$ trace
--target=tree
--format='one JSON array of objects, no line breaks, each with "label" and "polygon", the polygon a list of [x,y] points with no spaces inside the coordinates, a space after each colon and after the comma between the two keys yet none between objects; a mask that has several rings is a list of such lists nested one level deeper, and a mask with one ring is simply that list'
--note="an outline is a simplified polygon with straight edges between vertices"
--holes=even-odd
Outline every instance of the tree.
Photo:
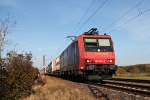
[{"label": "tree", "polygon": [[6,19],[1,19],[0,22],[0,58],[2,58],[1,55],[2,57],[2,52],[7,41],[6,36],[11,32],[9,31],[11,26],[15,24],[15,22],[11,22],[10,19],[9,15],[8,17],[4,18]]},{"label": "tree", "polygon": [[5,60],[2,56],[2,51],[3,51],[5,46],[7,42],[6,36],[7,38],[7,36],[10,32],[10,27],[16,23],[11,22],[10,20],[10,16],[5,17],[7,18],[1,19],[0,20],[0,97],[4,97],[5,96],[7,91],[8,91],[7,88],[8,90],[7,86],[8,88],[7,81],[8,75],[8,71],[6,65],[7,67],[6,62],[6,58]]}]

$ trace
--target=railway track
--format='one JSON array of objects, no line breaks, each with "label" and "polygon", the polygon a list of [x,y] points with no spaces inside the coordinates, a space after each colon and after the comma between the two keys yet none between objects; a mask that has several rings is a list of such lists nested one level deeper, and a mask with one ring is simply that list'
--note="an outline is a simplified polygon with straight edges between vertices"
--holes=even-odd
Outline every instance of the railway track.
[{"label": "railway track", "polygon": [[131,93],[137,95],[135,94],[146,96],[150,96],[150,83],[146,82],[138,82],[133,80],[131,81],[127,80],[129,81],[125,80],[120,80],[114,79],[116,80],[103,80],[104,84],[97,84],[97,85],[109,88],[115,89],[126,92]]},{"label": "railway track", "polygon": [[102,99],[103,97],[103,100],[109,100],[107,96],[107,95],[104,94],[98,87],[99,86],[92,85],[88,85],[88,87],[97,100],[99,100],[101,98]]},{"label": "railway track", "polygon": [[113,79],[111,80],[103,80],[103,83],[89,82],[85,83],[83,83],[87,85],[91,92],[96,98],[96,100],[101,100],[101,98],[103,98],[102,100],[117,100],[115,99],[120,100],[150,100],[150,85],[149,81],[137,80],[128,80],[124,79],[126,80],[120,79],[122,80]]}]

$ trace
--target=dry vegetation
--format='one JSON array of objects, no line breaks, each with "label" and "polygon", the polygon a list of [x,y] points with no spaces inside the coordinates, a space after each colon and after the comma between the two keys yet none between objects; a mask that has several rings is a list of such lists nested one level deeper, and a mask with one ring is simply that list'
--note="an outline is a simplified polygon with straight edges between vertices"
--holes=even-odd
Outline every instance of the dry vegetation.
[{"label": "dry vegetation", "polygon": [[95,100],[92,94],[88,93],[88,89],[86,89],[87,87],[82,86],[73,82],[68,81],[53,77],[45,76],[43,77],[46,82],[46,84],[42,86],[37,85],[33,87],[33,90],[36,92],[30,96],[24,99],[25,100]]},{"label": "dry vegetation", "polygon": [[[0,70],[1,73],[0,86],[5,88],[1,89],[0,94],[1,100],[17,100],[25,96],[29,96],[31,94],[32,86],[37,78],[38,78],[38,69],[33,67],[31,59],[32,58],[32,54],[18,54],[14,52],[10,52],[5,59],[2,60],[1,58],[0,63],[1,69],[2,67],[4,68]],[[4,69],[5,67],[5,71]],[[6,78],[3,78],[4,77]]]},{"label": "dry vegetation", "polygon": [[116,76],[113,77],[115,78],[122,78],[137,79],[150,80],[150,64],[137,64],[139,65],[125,66],[121,66],[117,69]]}]

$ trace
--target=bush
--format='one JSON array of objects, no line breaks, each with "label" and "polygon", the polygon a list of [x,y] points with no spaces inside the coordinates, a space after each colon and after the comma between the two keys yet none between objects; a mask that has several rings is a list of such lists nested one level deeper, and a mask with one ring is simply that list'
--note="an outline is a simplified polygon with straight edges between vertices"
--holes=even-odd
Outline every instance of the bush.
[{"label": "bush", "polygon": [[31,59],[32,59],[32,54],[30,53],[22,54],[18,54],[14,52],[11,52],[7,54],[7,58],[5,60],[6,65],[5,65],[7,70],[7,74],[8,74],[6,79],[8,91],[3,96],[4,99],[17,100],[22,97],[25,96],[27,96],[31,94],[32,84],[33,86],[34,82],[38,77],[39,72],[38,69],[33,67]]},{"label": "bush", "polygon": [[126,71],[126,70],[120,67],[119,67],[116,72],[117,75],[124,74],[128,73]]}]

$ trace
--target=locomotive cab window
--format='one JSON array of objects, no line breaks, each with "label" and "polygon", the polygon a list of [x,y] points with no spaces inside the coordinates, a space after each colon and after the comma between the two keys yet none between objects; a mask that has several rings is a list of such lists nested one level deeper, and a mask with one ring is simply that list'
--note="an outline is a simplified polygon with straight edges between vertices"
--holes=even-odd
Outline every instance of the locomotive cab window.
[{"label": "locomotive cab window", "polygon": [[108,39],[98,39],[98,42],[99,46],[110,46],[110,40]]},{"label": "locomotive cab window", "polygon": [[107,38],[86,38],[84,39],[85,51],[92,52],[109,52],[113,51],[112,43],[111,39]]},{"label": "locomotive cab window", "polygon": [[97,47],[98,43],[97,45],[97,40],[95,39],[85,39],[85,44],[89,47]]},{"label": "locomotive cab window", "polygon": [[85,39],[85,47],[86,51],[95,51],[98,45],[97,39]]}]

